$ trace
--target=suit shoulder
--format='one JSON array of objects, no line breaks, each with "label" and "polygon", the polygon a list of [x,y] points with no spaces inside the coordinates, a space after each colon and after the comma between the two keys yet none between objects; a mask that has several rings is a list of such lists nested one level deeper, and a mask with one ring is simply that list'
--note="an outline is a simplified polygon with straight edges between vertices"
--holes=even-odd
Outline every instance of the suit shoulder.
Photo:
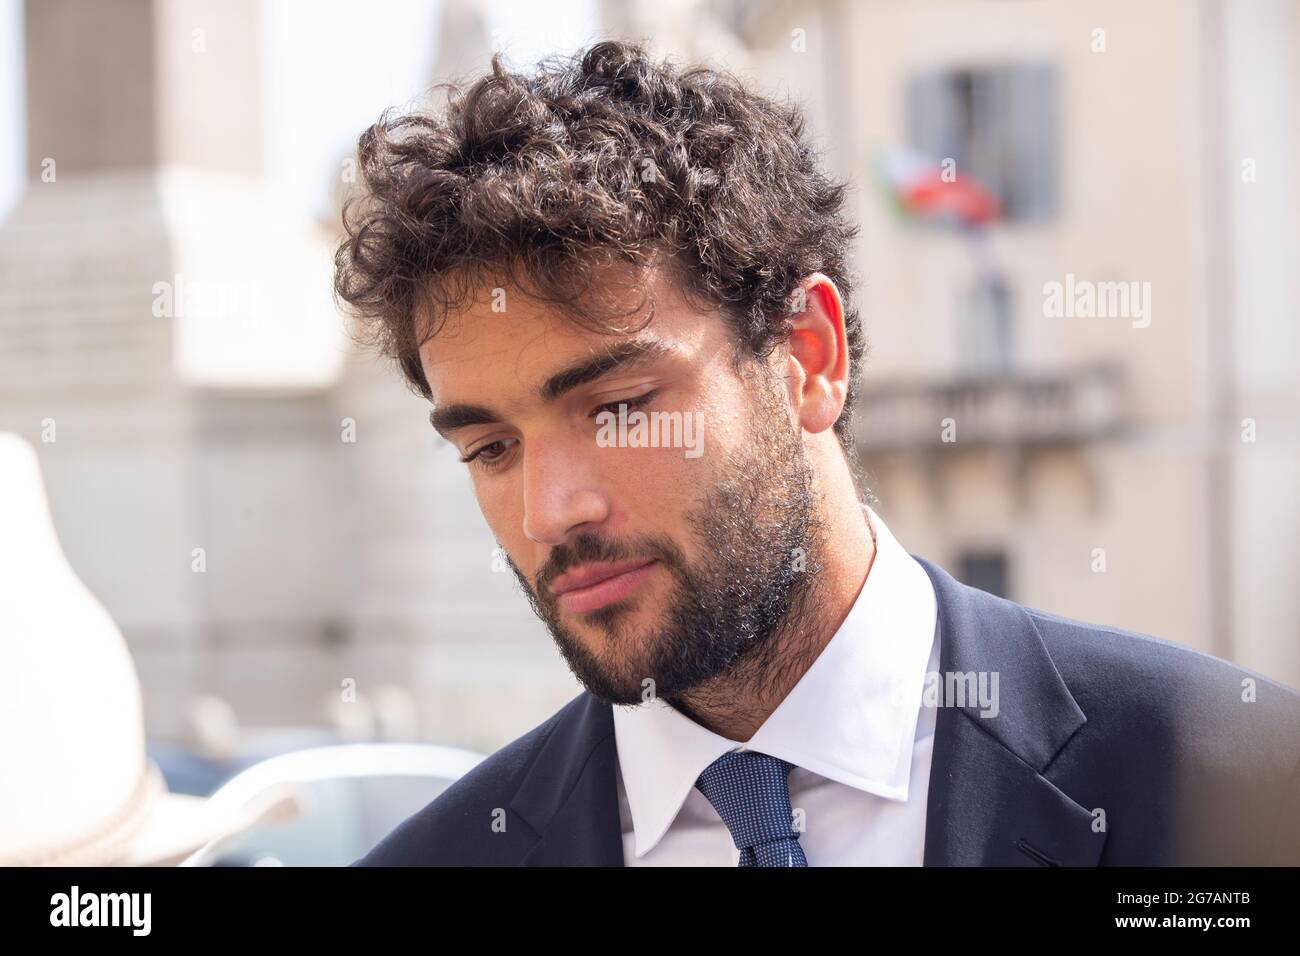
[{"label": "suit shoulder", "polygon": [[499,849],[503,858],[499,861],[481,860],[487,864],[506,862],[515,842],[508,838],[485,841],[477,838],[491,829],[494,812],[506,806],[541,748],[567,711],[579,703],[581,695],[534,728],[495,751],[450,785],[426,805],[403,821],[352,866],[405,866],[458,865],[472,859],[478,863],[484,847]]},{"label": "suit shoulder", "polygon": [[1237,692],[1235,699],[1241,700],[1241,691],[1253,688],[1262,702],[1267,698],[1271,705],[1294,716],[1300,716],[1300,693],[1276,680],[1218,657],[1170,640],[1140,632],[1085,622],[1025,606],[1055,664],[1069,683],[1067,672],[1077,679],[1112,682],[1167,680],[1166,690],[1214,692],[1229,683]]},{"label": "suit shoulder", "polygon": [[[1056,668],[1086,720],[1057,755],[1048,772],[1053,782],[1088,807],[1115,811],[1107,852],[1112,862],[1162,860],[1192,864],[1219,863],[1300,862],[1300,693],[1270,678],[1217,657],[1148,634],[1086,623],[1025,607]],[[1155,841],[1167,856],[1159,856],[1141,841]]]},{"label": "suit shoulder", "polygon": [[1203,759],[1227,766],[1252,758],[1272,765],[1270,776],[1291,772],[1300,758],[1300,694],[1278,681],[1220,658],[1149,634],[1084,622],[1026,607],[1052,660],[1095,733],[1132,739],[1160,740],[1190,756],[1199,753]]}]

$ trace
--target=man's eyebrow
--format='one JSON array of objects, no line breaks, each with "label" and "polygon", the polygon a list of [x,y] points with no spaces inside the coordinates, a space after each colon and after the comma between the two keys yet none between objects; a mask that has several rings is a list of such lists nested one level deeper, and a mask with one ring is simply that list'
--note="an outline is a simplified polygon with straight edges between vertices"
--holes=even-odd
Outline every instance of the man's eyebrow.
[{"label": "man's eyebrow", "polygon": [[[652,339],[634,339],[622,342],[550,376],[538,389],[538,396],[545,403],[553,402],[564,394],[620,368],[647,363],[672,354],[674,350],[662,342]],[[497,423],[504,420],[501,415],[486,406],[457,403],[433,408],[429,415],[430,425],[446,438],[449,432],[472,425]]]},{"label": "man's eyebrow", "polygon": [[434,429],[446,439],[448,432],[473,425],[494,423],[502,420],[498,414],[485,406],[469,404],[453,404],[444,406],[437,406],[430,412],[429,420]]},{"label": "man's eyebrow", "polygon": [[567,392],[597,379],[619,368],[648,363],[672,354],[673,349],[656,339],[633,339],[621,343],[552,375],[538,390],[539,396],[544,403],[552,402]]}]

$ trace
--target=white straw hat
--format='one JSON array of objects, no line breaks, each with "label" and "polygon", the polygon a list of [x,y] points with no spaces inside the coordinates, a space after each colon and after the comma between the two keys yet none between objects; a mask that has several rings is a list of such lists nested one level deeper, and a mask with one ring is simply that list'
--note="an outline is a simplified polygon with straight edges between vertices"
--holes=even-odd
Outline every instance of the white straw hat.
[{"label": "white straw hat", "polygon": [[279,792],[240,806],[221,805],[207,799],[168,792],[158,767],[147,758],[139,681],[120,629],[67,563],[55,533],[35,452],[19,435],[0,433],[0,618],[0,674],[5,676],[0,708],[0,865],[173,865],[208,844],[233,836],[265,818],[292,815],[295,809],[291,793]]}]

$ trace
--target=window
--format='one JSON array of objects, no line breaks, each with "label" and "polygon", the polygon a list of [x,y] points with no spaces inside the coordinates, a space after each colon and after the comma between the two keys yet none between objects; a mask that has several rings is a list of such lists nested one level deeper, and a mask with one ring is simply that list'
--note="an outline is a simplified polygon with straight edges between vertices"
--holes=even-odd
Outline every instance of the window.
[{"label": "window", "polygon": [[907,90],[907,113],[911,146],[934,160],[955,159],[957,176],[968,175],[998,196],[1008,221],[1030,221],[1054,216],[1057,202],[1056,69],[1048,64],[1020,64],[982,68],[954,69],[918,74],[910,79]]},{"label": "window", "polygon": [[971,551],[962,553],[958,558],[957,577],[961,582],[1003,598],[1009,598],[1008,563],[1005,551]]}]

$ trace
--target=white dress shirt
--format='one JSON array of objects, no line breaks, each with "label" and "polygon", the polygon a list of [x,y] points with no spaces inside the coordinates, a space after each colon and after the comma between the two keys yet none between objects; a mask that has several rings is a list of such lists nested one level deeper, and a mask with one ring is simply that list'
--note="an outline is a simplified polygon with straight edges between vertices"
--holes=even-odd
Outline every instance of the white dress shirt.
[{"label": "white dress shirt", "polygon": [[864,506],[876,542],[876,555],[862,588],[838,630],[803,676],[748,742],[737,742],[712,732],[660,700],[613,708],[619,770],[617,776],[625,865],[738,866],[739,853],[724,822],[694,784],[702,770],[730,750],[756,750],[795,764],[788,779],[792,809],[804,812],[799,839],[810,866],[922,865],[927,795],[936,715],[934,708],[921,706],[927,672],[938,672],[937,603],[929,575],[896,540],[871,508]]}]

